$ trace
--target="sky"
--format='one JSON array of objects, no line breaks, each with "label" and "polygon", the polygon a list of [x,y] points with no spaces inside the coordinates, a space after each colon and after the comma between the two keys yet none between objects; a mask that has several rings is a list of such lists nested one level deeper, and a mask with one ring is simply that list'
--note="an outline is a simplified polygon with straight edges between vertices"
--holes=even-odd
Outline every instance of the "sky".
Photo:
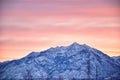
[{"label": "sky", "polygon": [[120,56],[120,28],[119,17],[120,19],[119,11],[120,7],[119,4],[119,0],[0,0],[0,31],[0,62],[9,60],[18,59],[23,57],[27,55],[31,52],[33,51],[35,52],[39,52],[47,49],[51,47],[62,46],[67,46],[73,43],[74,42],[76,42],[80,44],[86,44],[99,50],[110,56]]}]

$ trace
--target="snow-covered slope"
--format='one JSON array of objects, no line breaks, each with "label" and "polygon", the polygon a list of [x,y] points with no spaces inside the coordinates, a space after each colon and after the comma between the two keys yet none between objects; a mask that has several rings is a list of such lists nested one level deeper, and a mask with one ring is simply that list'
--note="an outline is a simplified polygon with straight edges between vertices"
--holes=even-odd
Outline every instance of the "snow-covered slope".
[{"label": "snow-covered slope", "polygon": [[112,58],[120,65],[120,56],[113,56]]},{"label": "snow-covered slope", "polygon": [[69,46],[65,47],[64,46],[52,48],[49,49],[41,52],[33,52],[28,55],[22,59],[16,60],[0,63],[0,80],[2,79],[6,80],[9,79],[14,80],[24,79],[22,80],[28,79],[28,80],[32,79],[37,80],[55,80],[59,79],[64,80],[83,79],[92,80],[90,79],[99,80],[104,80],[102,79],[109,80],[119,80],[120,78],[120,65],[112,58],[100,51],[94,48],[92,48],[85,44],[81,45],[77,43],[74,43]]}]

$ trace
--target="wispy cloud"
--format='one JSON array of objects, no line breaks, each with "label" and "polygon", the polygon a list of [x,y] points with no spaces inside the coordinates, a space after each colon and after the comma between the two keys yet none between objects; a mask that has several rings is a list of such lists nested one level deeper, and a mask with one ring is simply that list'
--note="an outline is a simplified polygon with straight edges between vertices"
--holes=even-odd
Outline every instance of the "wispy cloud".
[{"label": "wispy cloud", "polygon": [[[32,51],[40,51],[40,50],[48,48],[52,46],[61,45],[67,45],[73,42],[85,43],[92,46],[102,50],[106,52],[108,54],[112,56],[113,55],[120,55],[118,52],[120,52],[120,37],[120,26],[119,19],[120,17],[119,12],[119,8],[118,1],[120,0],[1,0],[1,4],[0,9],[1,7],[0,16],[1,16],[0,23],[0,53],[0,60],[4,60],[8,59],[19,58],[28,53]],[[9,56],[13,54],[16,56]],[[7,58],[4,57],[6,56]]]}]

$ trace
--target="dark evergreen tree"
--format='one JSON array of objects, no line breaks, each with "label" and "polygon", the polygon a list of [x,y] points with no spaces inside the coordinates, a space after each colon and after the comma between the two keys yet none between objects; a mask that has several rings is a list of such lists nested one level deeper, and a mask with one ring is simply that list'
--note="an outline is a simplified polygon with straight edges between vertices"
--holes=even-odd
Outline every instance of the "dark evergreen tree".
[{"label": "dark evergreen tree", "polygon": [[98,80],[98,67],[96,63],[96,80]]},{"label": "dark evergreen tree", "polygon": [[23,78],[25,79],[23,80],[32,80],[32,76],[29,70],[27,70],[27,72]]},{"label": "dark evergreen tree", "polygon": [[88,73],[87,71],[88,79],[90,79],[90,55],[89,53],[87,63],[88,67],[87,65]]}]

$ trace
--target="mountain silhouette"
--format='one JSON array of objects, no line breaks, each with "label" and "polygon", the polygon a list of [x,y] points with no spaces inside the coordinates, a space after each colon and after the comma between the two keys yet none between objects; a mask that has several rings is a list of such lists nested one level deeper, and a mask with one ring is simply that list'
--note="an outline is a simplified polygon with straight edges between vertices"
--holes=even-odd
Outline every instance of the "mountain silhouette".
[{"label": "mountain silhouette", "polygon": [[85,44],[81,45],[75,42],[69,46],[58,46],[54,48],[50,48],[44,51],[38,52],[32,52],[28,55],[20,59],[16,60],[8,61],[0,63],[0,80],[120,80],[120,66],[119,61],[114,58],[110,57],[102,52]]}]

